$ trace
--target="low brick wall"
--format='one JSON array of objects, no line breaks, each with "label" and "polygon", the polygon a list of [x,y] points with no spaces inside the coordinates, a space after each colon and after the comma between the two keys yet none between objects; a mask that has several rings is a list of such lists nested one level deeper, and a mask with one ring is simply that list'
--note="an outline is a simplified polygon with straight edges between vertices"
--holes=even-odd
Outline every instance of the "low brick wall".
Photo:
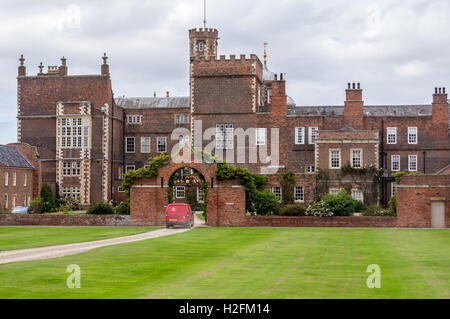
[{"label": "low brick wall", "polygon": [[59,215],[37,214],[0,214],[0,225],[5,226],[22,226],[29,225],[52,226],[129,226],[130,216],[118,215]]},{"label": "low brick wall", "polygon": [[246,226],[255,227],[378,227],[393,228],[397,227],[397,217],[366,216],[361,216],[355,217],[351,216],[345,217],[322,217],[300,216],[282,216],[284,217],[276,216],[253,216],[251,217],[246,217]]}]

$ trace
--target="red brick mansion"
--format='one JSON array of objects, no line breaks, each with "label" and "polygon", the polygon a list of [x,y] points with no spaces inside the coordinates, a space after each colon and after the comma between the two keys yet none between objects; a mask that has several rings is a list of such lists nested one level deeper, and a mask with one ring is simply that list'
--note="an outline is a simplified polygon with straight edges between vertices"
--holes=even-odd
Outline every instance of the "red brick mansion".
[{"label": "red brick mansion", "polygon": [[[365,105],[361,83],[343,83],[345,90],[345,105],[328,106],[299,106],[287,95],[284,75],[273,73],[256,55],[218,56],[218,31],[214,29],[193,29],[189,32],[190,46],[190,95],[185,97],[154,97],[120,98],[114,97],[106,53],[98,75],[69,75],[66,59],[62,57],[60,66],[49,66],[47,71],[41,64],[37,75],[28,75],[22,56],[18,70],[18,126],[17,130],[18,142],[36,146],[40,157],[42,183],[48,183],[54,191],[67,196],[79,196],[83,205],[114,199],[119,202],[126,197],[121,186],[123,173],[146,166],[148,158],[161,153],[169,153],[181,139],[172,139],[172,133],[177,127],[189,132],[185,139],[197,147],[205,148],[214,142],[212,152],[226,155],[227,162],[247,168],[258,174],[266,174],[269,178],[268,188],[281,197],[280,179],[284,171],[292,170],[295,175],[294,199],[298,202],[310,203],[321,193],[328,192],[333,193],[344,187],[356,198],[368,203],[377,202],[386,205],[396,186],[391,173],[404,170],[435,174],[450,165],[449,112],[448,96],[444,88],[434,88],[430,82],[430,105]],[[385,172],[376,183],[373,175],[381,170]],[[366,174],[355,174],[356,169],[365,169]],[[241,151],[244,157],[241,161],[237,159]],[[244,144],[238,134],[245,135]]]}]

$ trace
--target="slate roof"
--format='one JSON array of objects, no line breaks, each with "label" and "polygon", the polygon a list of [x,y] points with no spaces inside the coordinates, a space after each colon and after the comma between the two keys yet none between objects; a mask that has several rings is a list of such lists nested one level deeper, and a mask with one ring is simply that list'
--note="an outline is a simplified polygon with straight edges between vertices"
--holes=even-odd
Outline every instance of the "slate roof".
[{"label": "slate roof", "polygon": [[9,167],[14,168],[12,167],[21,168],[29,168],[33,169],[34,168],[31,164],[22,154],[19,150],[14,147],[4,145],[0,145],[0,166]]},{"label": "slate roof", "polygon": [[139,109],[162,108],[190,108],[190,101],[189,97],[153,97],[131,97],[129,98],[115,98],[115,103],[119,106],[126,109]]}]

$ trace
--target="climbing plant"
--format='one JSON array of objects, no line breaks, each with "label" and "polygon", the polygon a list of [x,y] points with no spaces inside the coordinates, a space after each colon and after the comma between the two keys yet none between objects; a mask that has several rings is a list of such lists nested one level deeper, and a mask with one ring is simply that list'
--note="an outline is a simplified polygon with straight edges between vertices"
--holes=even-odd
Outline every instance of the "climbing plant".
[{"label": "climbing plant", "polygon": [[154,157],[149,159],[148,166],[147,168],[141,168],[137,170],[133,170],[126,173],[123,177],[124,181],[123,180],[122,186],[125,190],[128,199],[130,195],[130,190],[134,183],[135,183],[136,179],[157,177],[158,173],[158,170],[162,167],[168,163],[171,157],[170,155],[161,154],[161,155]]},{"label": "climbing plant", "polygon": [[[264,196],[261,196],[261,192],[259,189],[267,182],[267,178],[263,176],[252,173],[248,169],[244,168],[237,167],[223,163],[218,163],[216,171],[216,176],[218,180],[223,180],[240,179],[241,185],[245,188],[246,196],[246,208],[248,212],[253,213],[257,213],[258,200],[262,200]],[[276,195],[272,194],[271,195],[276,199]],[[269,196],[266,193],[265,197]]]},{"label": "climbing plant", "polygon": [[292,204],[294,203],[294,195],[295,179],[294,174],[292,170],[287,170],[283,172],[283,173],[280,180],[280,183],[282,191],[282,203],[283,205]]},{"label": "climbing plant", "polygon": [[401,180],[401,179],[403,176],[416,175],[422,175],[422,173],[421,172],[417,172],[405,170],[403,171],[392,173],[392,177],[394,177],[396,182],[396,184],[400,184]]}]

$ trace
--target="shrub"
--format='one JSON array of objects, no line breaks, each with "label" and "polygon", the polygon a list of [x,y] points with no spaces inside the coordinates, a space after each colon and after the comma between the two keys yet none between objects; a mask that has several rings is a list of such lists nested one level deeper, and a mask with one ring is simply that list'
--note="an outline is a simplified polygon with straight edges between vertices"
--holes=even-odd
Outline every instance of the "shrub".
[{"label": "shrub", "polygon": [[335,195],[328,194],[323,196],[322,200],[325,206],[329,209],[337,216],[347,216],[355,212],[361,211],[364,207],[361,201],[354,200],[350,195],[349,196],[343,188],[339,193]]},{"label": "shrub", "polygon": [[65,214],[67,214],[71,212],[72,210],[70,206],[71,205],[64,205],[60,207],[60,210]]},{"label": "shrub", "polygon": [[73,211],[81,210],[81,204],[79,200],[72,197],[61,197],[58,199],[59,205],[59,209],[63,211],[64,211],[62,207],[67,206]]},{"label": "shrub", "polygon": [[294,197],[295,179],[293,171],[289,170],[288,170],[283,173],[283,174],[280,181],[282,192],[282,201],[283,205],[295,204],[294,203]]},{"label": "shrub", "polygon": [[40,210],[42,203],[43,202],[41,197],[39,195],[36,199],[31,201],[30,204],[30,210],[34,212],[32,213],[40,213]]},{"label": "shrub", "polygon": [[363,216],[393,216],[393,215],[392,211],[388,210],[386,210],[378,206],[373,206],[366,208],[362,213]]},{"label": "shrub", "polygon": [[102,202],[98,202],[93,204],[88,208],[87,214],[113,214],[114,212],[113,206],[108,203]]},{"label": "shrub", "polygon": [[257,215],[261,215],[263,216],[267,215],[276,214],[278,213],[278,208],[279,202],[276,196],[269,190],[266,190],[262,191],[255,191],[254,193],[253,204]]},{"label": "shrub", "polygon": [[40,196],[42,200],[40,203],[40,207],[39,212],[42,213],[50,212],[55,211],[56,207],[55,200],[53,193],[49,185],[48,184],[44,184],[41,189]]},{"label": "shrub", "polygon": [[127,202],[122,202],[114,208],[114,214],[121,215],[130,215],[130,210],[129,203]]},{"label": "shrub", "polygon": [[393,216],[397,216],[397,204],[396,195],[395,195],[393,196],[392,196],[389,202],[389,205],[392,217]]},{"label": "shrub", "polygon": [[334,216],[334,213],[326,206],[324,201],[323,200],[319,202],[315,202],[311,203],[305,212],[306,217],[307,216],[326,217],[330,217]]},{"label": "shrub", "polygon": [[303,205],[299,204],[288,204],[290,205],[285,205],[280,211],[280,215],[285,216],[304,216],[306,209]]}]

